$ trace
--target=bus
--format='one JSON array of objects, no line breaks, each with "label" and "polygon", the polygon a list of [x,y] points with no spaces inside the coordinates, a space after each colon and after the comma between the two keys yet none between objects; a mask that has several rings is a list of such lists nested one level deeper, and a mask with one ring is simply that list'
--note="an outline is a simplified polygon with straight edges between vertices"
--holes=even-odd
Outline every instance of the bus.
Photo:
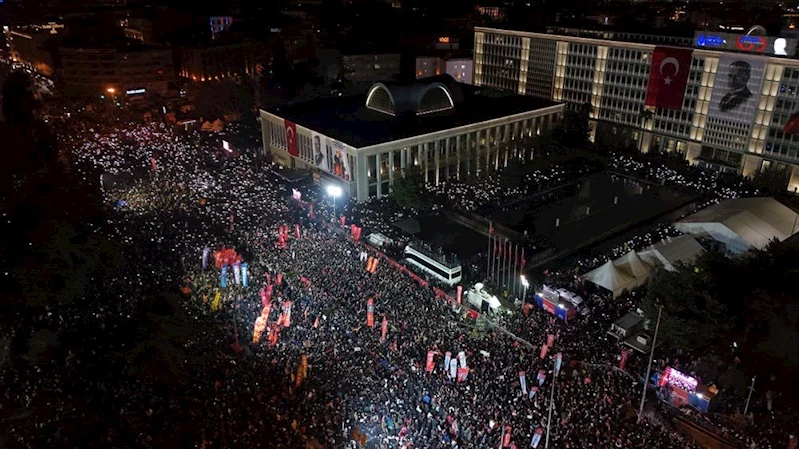
[{"label": "bus", "polygon": [[421,269],[440,281],[450,286],[454,286],[460,282],[462,277],[461,265],[453,260],[446,260],[446,258],[427,255],[425,251],[415,248],[411,245],[407,245],[404,250],[404,257],[407,262]]}]

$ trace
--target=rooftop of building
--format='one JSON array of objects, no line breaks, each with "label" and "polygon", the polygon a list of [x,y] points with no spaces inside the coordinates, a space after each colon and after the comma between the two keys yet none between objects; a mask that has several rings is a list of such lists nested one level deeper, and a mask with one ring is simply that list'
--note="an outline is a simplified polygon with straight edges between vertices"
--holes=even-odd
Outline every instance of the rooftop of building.
[{"label": "rooftop of building", "polygon": [[[272,114],[355,147],[365,147],[464,126],[549,107],[560,104],[556,102],[458,83],[450,75],[439,75],[406,83],[377,84],[366,94],[353,96],[321,99],[267,109]],[[427,93],[431,91],[445,91],[451,106],[440,110],[421,111]],[[381,112],[366,104],[374,90],[390,99],[393,113]]]},{"label": "rooftop of building", "polygon": [[169,48],[162,45],[147,43],[134,39],[119,37],[121,38],[111,38],[92,40],[80,40],[70,39],[66,40],[61,44],[61,48],[65,49],[88,50],[115,50],[120,53],[160,50],[169,50]]}]

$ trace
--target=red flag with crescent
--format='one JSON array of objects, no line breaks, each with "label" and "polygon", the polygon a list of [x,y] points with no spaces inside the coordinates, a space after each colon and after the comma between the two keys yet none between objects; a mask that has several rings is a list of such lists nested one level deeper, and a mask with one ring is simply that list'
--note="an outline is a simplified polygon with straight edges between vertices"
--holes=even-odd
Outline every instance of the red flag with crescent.
[{"label": "red flag with crescent", "polygon": [[692,61],[692,49],[668,47],[657,46],[653,52],[645,105],[677,110],[682,109],[683,101]]},{"label": "red flag with crescent", "polygon": [[284,120],[286,143],[286,147],[288,152],[293,156],[298,157],[299,155],[297,141],[297,135],[296,124],[288,120]]}]

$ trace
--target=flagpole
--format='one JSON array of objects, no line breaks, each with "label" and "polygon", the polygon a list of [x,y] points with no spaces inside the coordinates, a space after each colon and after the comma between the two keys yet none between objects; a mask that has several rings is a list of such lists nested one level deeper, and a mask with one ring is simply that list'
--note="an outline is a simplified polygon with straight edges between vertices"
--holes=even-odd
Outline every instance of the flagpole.
[{"label": "flagpole", "polygon": [[551,426],[553,405],[554,399],[554,393],[556,377],[555,373],[554,364],[553,360],[553,372],[551,389],[549,405],[548,415],[546,436],[544,449],[548,449],[549,445]]},{"label": "flagpole", "polygon": [[489,227],[488,243],[487,264],[487,279],[490,278],[491,256],[491,248],[492,230],[492,225],[490,222]]},{"label": "flagpole", "polygon": [[661,319],[662,310],[663,306],[661,305],[659,308],[658,316],[650,354],[648,366],[645,378],[644,378],[642,395],[638,414],[637,423],[640,423],[642,416],[644,406],[646,397],[646,393],[653,360],[655,348],[656,343]]}]

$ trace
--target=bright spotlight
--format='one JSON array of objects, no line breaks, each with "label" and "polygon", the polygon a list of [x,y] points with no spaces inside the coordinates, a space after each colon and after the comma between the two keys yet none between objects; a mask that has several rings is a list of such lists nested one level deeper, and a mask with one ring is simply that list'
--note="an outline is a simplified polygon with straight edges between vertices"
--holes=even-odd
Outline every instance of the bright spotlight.
[{"label": "bright spotlight", "polygon": [[329,195],[334,198],[337,198],[341,196],[343,192],[342,193],[342,189],[338,186],[332,185],[329,185],[326,190],[328,194]]}]

